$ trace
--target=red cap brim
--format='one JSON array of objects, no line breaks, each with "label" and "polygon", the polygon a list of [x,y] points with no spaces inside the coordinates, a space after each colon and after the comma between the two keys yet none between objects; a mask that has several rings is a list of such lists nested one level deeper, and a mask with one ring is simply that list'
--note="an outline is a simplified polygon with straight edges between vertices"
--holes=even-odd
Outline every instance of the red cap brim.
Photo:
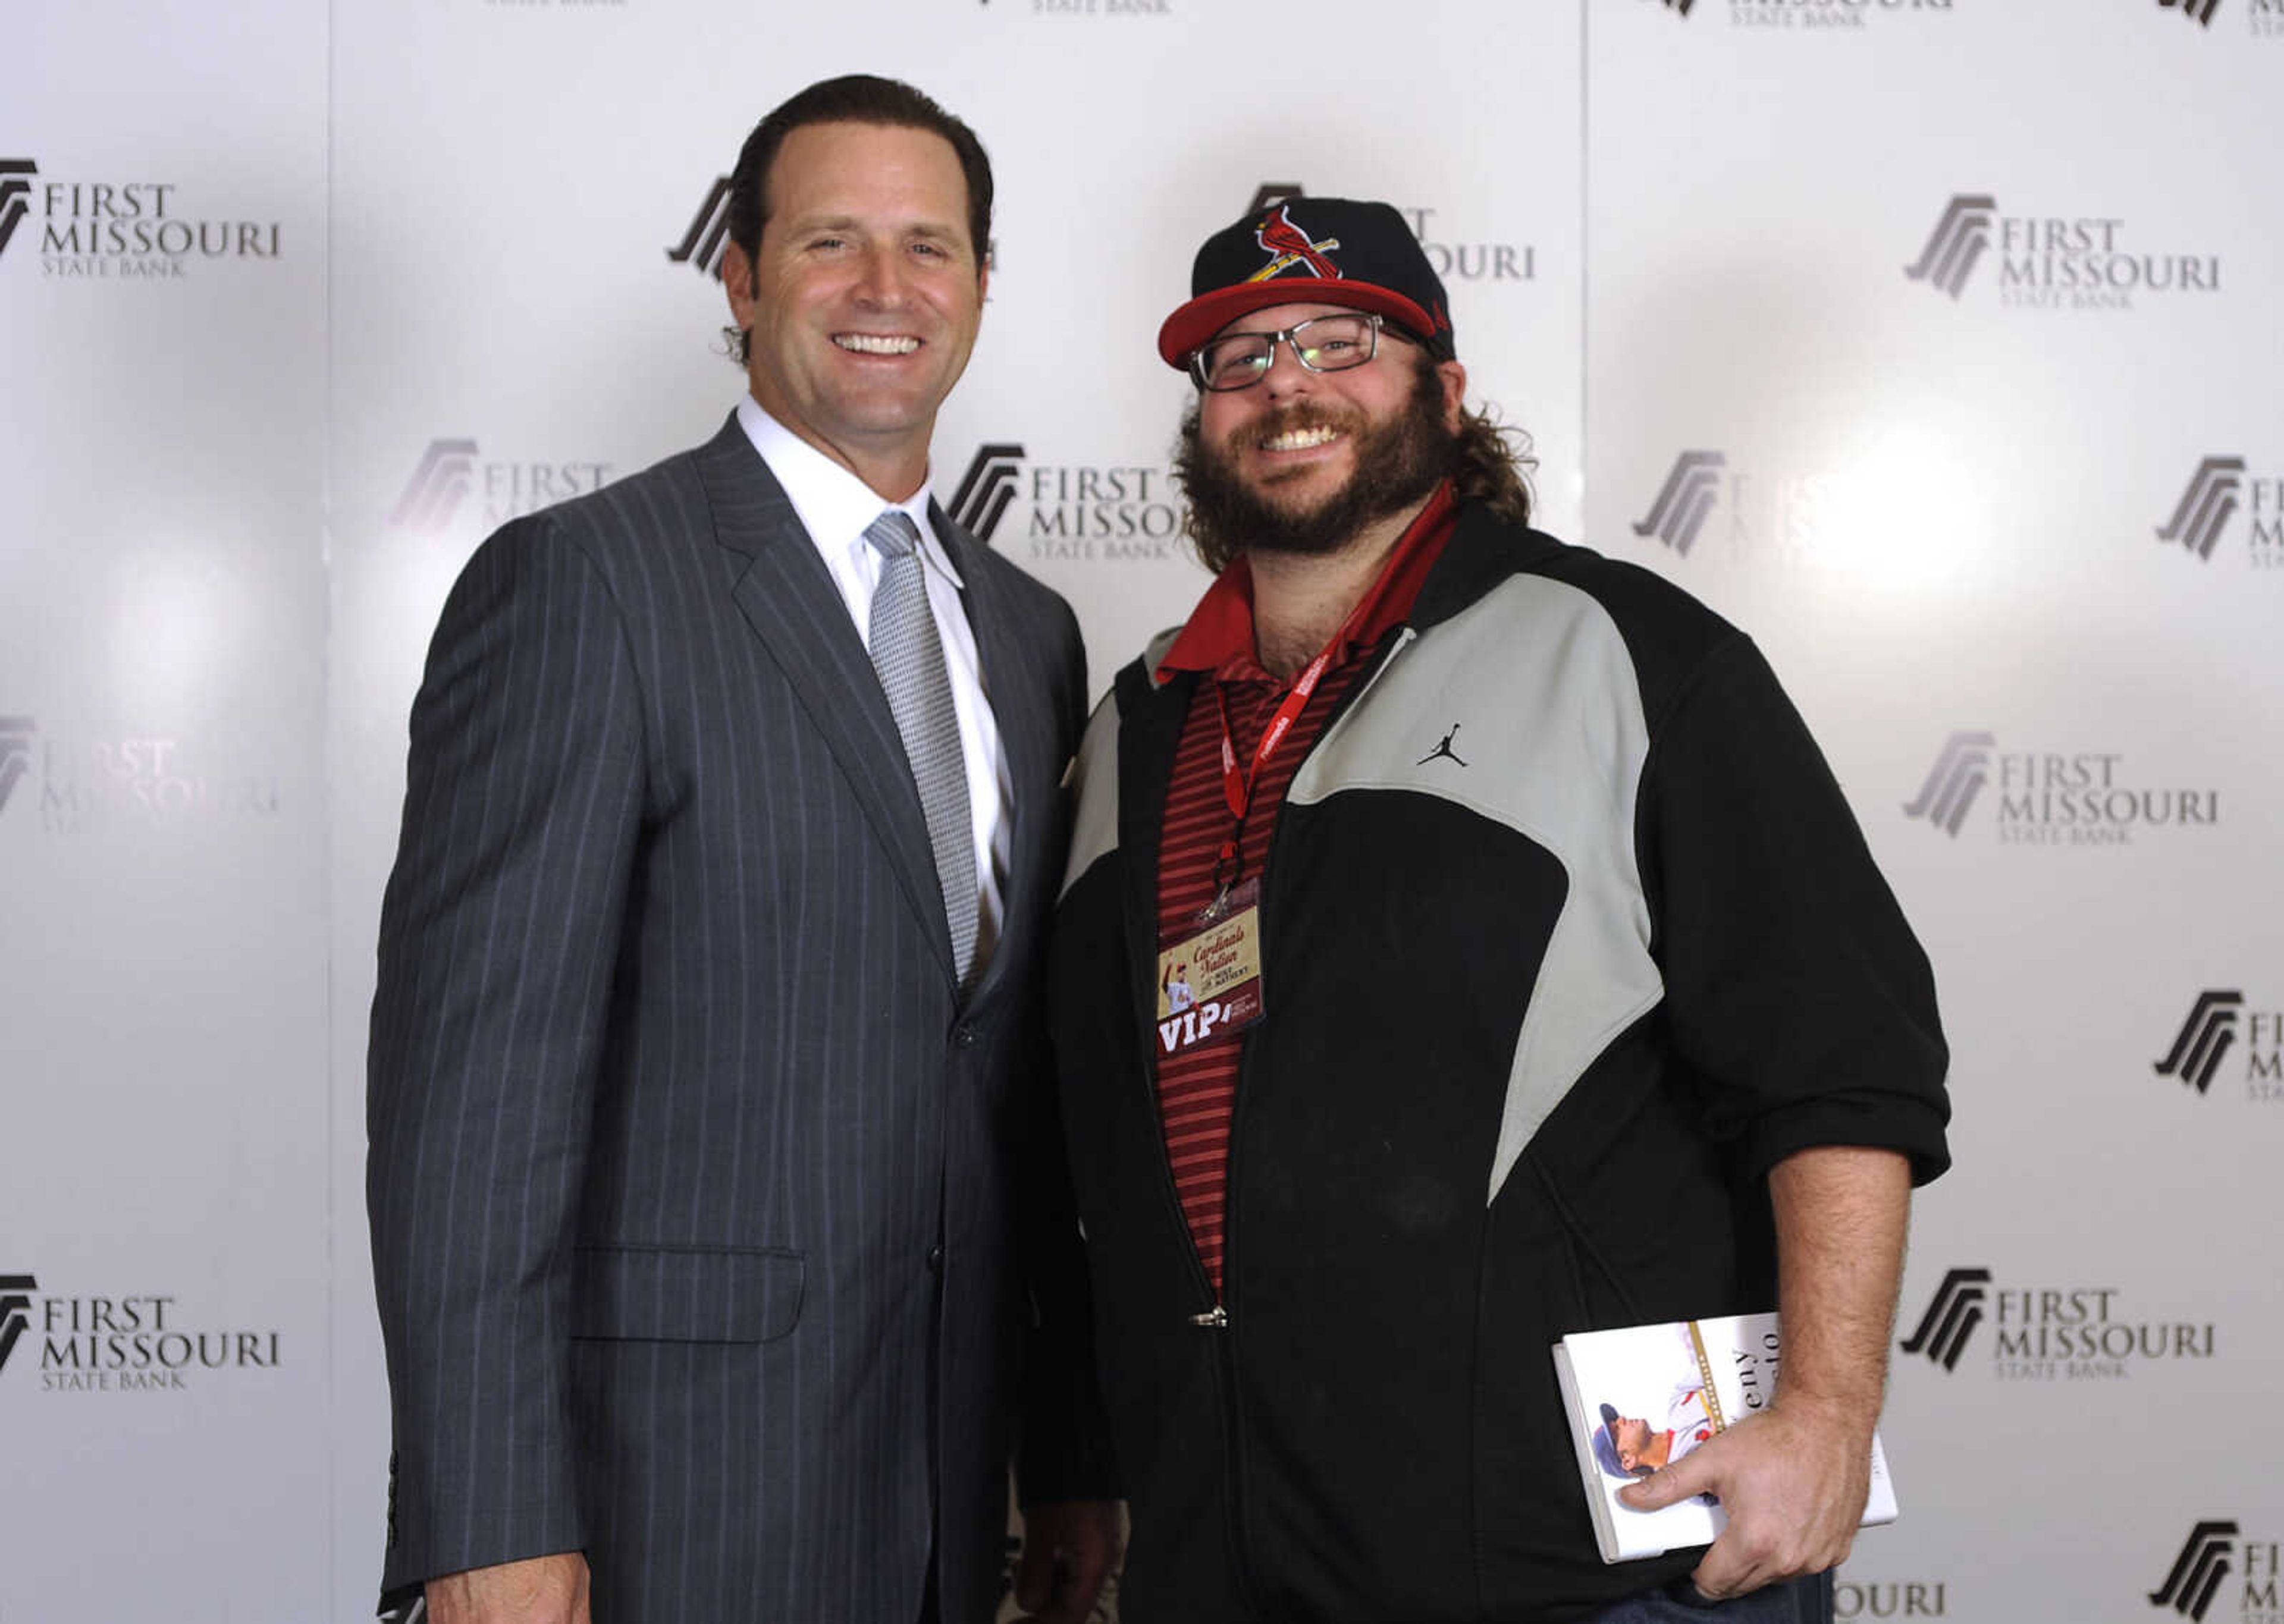
[{"label": "red cap brim", "polygon": [[1177,370],[1187,370],[1187,357],[1232,320],[1256,310],[1283,304],[1325,304],[1376,313],[1398,323],[1423,340],[1433,338],[1435,325],[1415,301],[1383,287],[1356,280],[1293,277],[1229,285],[1198,296],[1177,308],[1162,324],[1156,343],[1162,360]]}]

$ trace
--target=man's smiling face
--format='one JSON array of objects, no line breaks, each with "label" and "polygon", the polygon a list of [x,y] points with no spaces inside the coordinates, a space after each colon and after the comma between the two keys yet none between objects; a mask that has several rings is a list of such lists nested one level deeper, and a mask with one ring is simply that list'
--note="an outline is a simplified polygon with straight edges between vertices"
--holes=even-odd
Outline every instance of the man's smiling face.
[{"label": "man's smiling face", "polygon": [[[1322,556],[1348,546],[1363,527],[1422,501],[1450,470],[1466,378],[1457,361],[1435,362],[1391,326],[1382,330],[1374,358],[1364,365],[1326,372],[1310,372],[1279,342],[1259,381],[1241,389],[1201,392],[1194,413],[1184,420],[1176,470],[1191,504],[1191,527],[1208,557],[1273,553]],[[1275,306],[1232,322],[1222,335],[1279,331],[1342,308],[1321,304]]]},{"label": "man's smiling face", "polygon": [[757,253],[750,262],[733,249],[724,264],[733,316],[750,332],[747,370],[754,398],[788,429],[859,474],[893,501],[908,496],[924,476],[935,413],[964,370],[977,332],[984,289],[977,246],[969,241],[966,179],[952,144],[930,130],[837,121],[798,127],[786,137],[765,179],[767,211]]},{"label": "man's smiling face", "polygon": [[[1267,372],[1249,388],[1201,394],[1199,405],[1201,433],[1225,465],[1261,501],[1295,515],[1328,507],[1357,475],[1375,435],[1385,435],[1412,405],[1419,375],[1416,347],[1393,330],[1384,330],[1376,358],[1359,368],[1321,373],[1304,369],[1285,344],[1275,346]],[[1232,321],[1223,334],[1276,332],[1316,317],[1344,313],[1339,305],[1296,303],[1270,307]],[[1456,427],[1456,397],[1437,403],[1447,427]]]}]

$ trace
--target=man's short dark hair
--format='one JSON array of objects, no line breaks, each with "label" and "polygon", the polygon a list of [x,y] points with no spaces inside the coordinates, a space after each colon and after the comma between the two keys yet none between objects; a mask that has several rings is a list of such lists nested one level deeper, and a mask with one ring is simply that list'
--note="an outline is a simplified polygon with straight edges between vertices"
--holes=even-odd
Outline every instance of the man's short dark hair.
[{"label": "man's short dark hair", "polygon": [[[844,122],[925,130],[943,137],[957,153],[966,180],[971,245],[980,272],[989,255],[994,188],[989,160],[974,130],[928,96],[908,83],[868,74],[851,74],[813,83],[768,113],[747,138],[732,172],[728,205],[728,234],[751,261],[756,258],[768,213],[766,182],[778,150],[791,132],[804,126]],[[738,360],[745,360],[747,336],[739,332],[732,340]]]}]

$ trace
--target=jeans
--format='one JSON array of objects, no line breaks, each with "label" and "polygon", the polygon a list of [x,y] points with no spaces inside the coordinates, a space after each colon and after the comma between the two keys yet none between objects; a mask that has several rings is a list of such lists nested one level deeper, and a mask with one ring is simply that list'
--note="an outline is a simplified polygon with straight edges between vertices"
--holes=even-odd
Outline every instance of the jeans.
[{"label": "jeans", "polygon": [[1666,1589],[1650,1590],[1626,1599],[1594,1617],[1590,1624],[1829,1624],[1834,1617],[1834,1584],[1828,1572],[1765,1588],[1743,1597],[1710,1604],[1695,1601],[1693,1589],[1686,1577]]}]

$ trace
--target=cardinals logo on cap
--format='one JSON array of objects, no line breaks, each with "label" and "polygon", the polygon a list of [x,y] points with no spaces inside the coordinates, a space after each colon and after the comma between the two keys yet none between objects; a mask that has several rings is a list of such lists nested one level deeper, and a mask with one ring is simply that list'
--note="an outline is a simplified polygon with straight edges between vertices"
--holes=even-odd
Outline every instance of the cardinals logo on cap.
[{"label": "cardinals logo on cap", "polygon": [[1272,214],[1265,215],[1255,228],[1256,241],[1271,255],[1271,262],[1248,278],[1248,283],[1271,280],[1296,264],[1305,265],[1309,274],[1322,279],[1343,279],[1343,273],[1326,255],[1326,252],[1341,246],[1336,237],[1312,242],[1308,233],[1289,219],[1289,205],[1280,205]]}]

